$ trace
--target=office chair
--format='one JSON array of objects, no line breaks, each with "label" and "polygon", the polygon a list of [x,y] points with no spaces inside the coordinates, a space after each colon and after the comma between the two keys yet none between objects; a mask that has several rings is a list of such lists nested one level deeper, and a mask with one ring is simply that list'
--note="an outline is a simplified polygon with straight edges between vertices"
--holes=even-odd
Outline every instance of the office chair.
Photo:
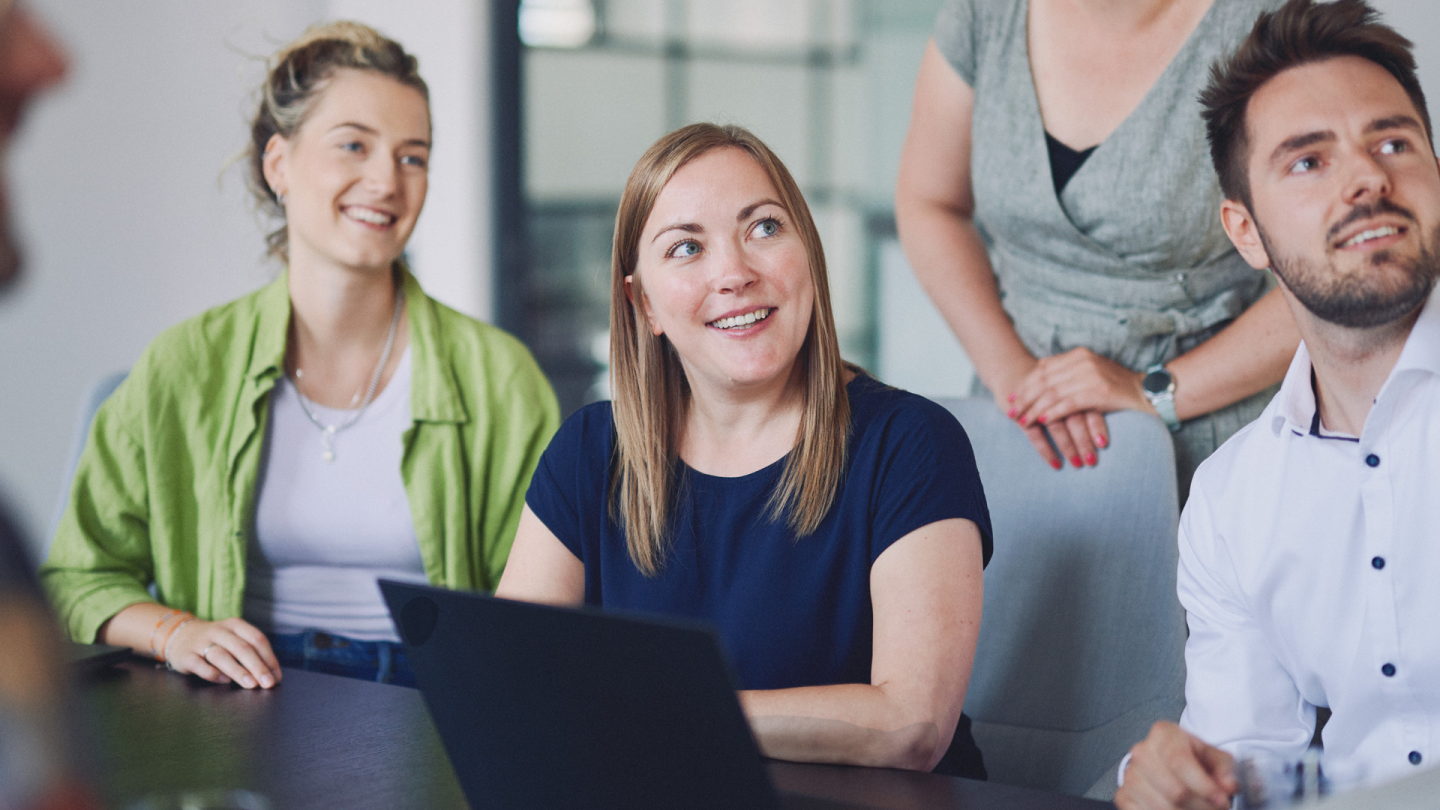
[{"label": "office chair", "polygon": [[965,705],[991,781],[1106,799],[1114,797],[1116,767],[1130,746],[1144,737],[1155,720],[1178,720],[1184,704],[1186,622],[1176,594],[1178,508],[1174,454],[1170,436],[1160,419],[1134,411],[1107,415],[1111,441],[1095,468],[1052,470],[1038,455],[1021,430],[986,398],[938,400],[962,422],[974,449],[993,523],[995,552],[984,576],[984,607],[979,642]]},{"label": "office chair", "polygon": [[54,536],[66,508],[70,489],[80,457],[85,447],[92,422],[99,408],[128,375],[128,370],[107,375],[93,383],[82,400],[77,416],[70,449],[58,500],[45,540],[46,549]]}]

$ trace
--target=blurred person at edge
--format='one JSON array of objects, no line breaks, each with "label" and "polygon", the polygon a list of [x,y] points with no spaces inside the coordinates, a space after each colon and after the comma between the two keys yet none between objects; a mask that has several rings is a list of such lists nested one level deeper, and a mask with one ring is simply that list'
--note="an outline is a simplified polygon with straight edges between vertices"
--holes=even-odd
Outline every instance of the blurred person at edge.
[{"label": "blurred person at edge", "polygon": [[[0,505],[0,650],[4,650],[0,665],[0,810],[54,810],[97,806],[72,769],[65,732],[63,688],[65,681],[59,636],[38,585],[18,530]],[[0,0],[0,152],[6,152],[30,99],[62,78],[68,66],[59,47],[24,6]],[[10,223],[8,194],[0,181],[0,297],[12,287],[20,272],[20,253]]]},{"label": "blurred person at edge", "polygon": [[1272,267],[1303,339],[1277,395],[1258,419],[1238,432],[1200,467],[1179,527],[1178,596],[1187,613],[1186,707],[1179,724],[1158,722],[1121,767],[1120,810],[1225,810],[1238,788],[1235,759],[1297,761],[1315,735],[1317,706],[1333,712],[1320,732],[1328,772],[1343,782],[1374,783],[1403,776],[1440,761],[1440,588],[1440,497],[1440,291],[1440,166],[1409,40],[1387,27],[1363,0],[1292,0],[1262,19],[1233,57],[1217,65],[1202,98],[1215,166],[1226,198],[1220,210],[1229,237],[1252,267]]}]

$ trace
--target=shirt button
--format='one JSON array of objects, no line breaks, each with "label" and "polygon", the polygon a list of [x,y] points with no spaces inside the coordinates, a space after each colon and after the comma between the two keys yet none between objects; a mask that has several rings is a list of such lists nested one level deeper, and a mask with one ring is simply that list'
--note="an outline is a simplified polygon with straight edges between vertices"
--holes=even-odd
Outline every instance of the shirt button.
[{"label": "shirt button", "polygon": [[1390,663],[1385,663],[1381,669],[1382,673],[1387,677],[1393,677],[1396,673],[1396,667]]},{"label": "shirt button", "polygon": [[1378,455],[1372,453],[1366,456],[1365,463],[1372,468],[1378,467],[1380,463],[1380,459]]},{"label": "shirt button", "polygon": [[1386,563],[1384,558],[1380,556],[1376,556],[1371,560],[1372,567],[1378,570],[1384,568]]},{"label": "shirt button", "polygon": [[1408,756],[1409,762],[1414,765],[1419,765],[1422,761],[1423,758],[1420,752],[1416,751],[1411,751]]}]

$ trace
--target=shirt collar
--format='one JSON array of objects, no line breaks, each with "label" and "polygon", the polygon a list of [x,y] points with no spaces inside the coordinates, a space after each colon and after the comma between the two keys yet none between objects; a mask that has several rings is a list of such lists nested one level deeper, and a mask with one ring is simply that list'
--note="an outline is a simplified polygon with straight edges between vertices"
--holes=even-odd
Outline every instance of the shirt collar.
[{"label": "shirt collar", "polygon": [[[1286,427],[1302,435],[1311,435],[1312,426],[1318,424],[1318,407],[1312,382],[1313,366],[1307,346],[1301,341],[1276,397],[1277,413],[1272,419],[1271,429],[1277,434]],[[1400,355],[1377,396],[1377,402],[1383,399],[1397,377],[1410,372],[1419,372],[1440,375],[1440,285],[1437,285],[1428,298],[1410,332]]]},{"label": "shirt collar", "polygon": [[[425,293],[408,269],[401,268],[402,284],[405,293],[409,343],[411,351],[411,414],[414,421],[465,423],[469,421],[440,335],[441,327],[435,303]],[[247,374],[257,387],[257,393],[268,391],[283,371],[291,310],[287,269],[273,282],[259,292],[256,320],[256,331]]]}]

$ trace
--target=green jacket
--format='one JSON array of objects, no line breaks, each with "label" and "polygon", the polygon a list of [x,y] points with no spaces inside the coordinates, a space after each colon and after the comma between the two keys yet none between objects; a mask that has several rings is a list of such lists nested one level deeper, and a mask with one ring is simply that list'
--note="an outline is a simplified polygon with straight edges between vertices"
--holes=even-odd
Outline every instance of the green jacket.
[{"label": "green jacket", "polygon": [[[66,510],[40,575],[71,637],[90,643],[106,620],[128,605],[153,599],[146,588],[153,583],[158,601],[212,621],[242,615],[248,544],[253,533],[257,479],[262,461],[269,393],[281,376],[291,310],[286,273],[278,281],[165,331],[145,350],[125,381],[98,411],[76,472]],[[411,428],[404,433],[401,472],[427,576],[432,583],[450,588],[494,589],[505,566],[533,470],[560,420],[554,393],[528,351],[515,338],[436,303],[407,272],[404,277],[412,359]]]}]

